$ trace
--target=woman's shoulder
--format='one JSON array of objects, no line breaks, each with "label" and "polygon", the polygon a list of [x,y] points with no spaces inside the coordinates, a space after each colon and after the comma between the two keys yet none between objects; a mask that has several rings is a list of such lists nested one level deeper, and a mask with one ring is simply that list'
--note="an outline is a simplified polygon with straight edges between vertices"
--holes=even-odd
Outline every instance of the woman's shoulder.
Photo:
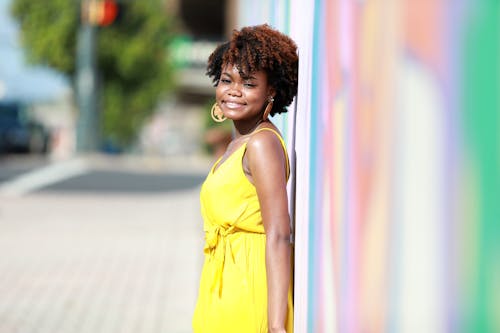
[{"label": "woman's shoulder", "polygon": [[255,131],[250,137],[248,141],[247,146],[258,146],[256,147],[263,146],[268,146],[268,145],[272,146],[276,144],[281,145],[282,136],[278,129],[273,125],[267,125],[260,128]]},{"label": "woman's shoulder", "polygon": [[[289,172],[288,159],[284,142],[277,128],[272,126],[261,127],[261,128],[254,132],[248,141],[243,163],[245,169],[251,174],[259,169],[263,170],[267,175],[270,170],[283,170],[288,178]],[[286,168],[282,168],[284,164]]]},{"label": "woman's shoulder", "polygon": [[266,155],[271,154],[275,156],[278,151],[282,151],[283,149],[282,137],[279,131],[276,127],[272,125],[267,125],[269,126],[262,127],[257,130],[252,134],[247,143],[247,150],[250,155]]}]

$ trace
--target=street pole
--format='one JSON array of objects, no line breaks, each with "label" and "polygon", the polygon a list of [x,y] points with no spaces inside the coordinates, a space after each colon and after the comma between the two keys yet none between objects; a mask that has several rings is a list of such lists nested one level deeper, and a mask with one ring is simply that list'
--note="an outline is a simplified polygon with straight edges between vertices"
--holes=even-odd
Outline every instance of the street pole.
[{"label": "street pole", "polygon": [[83,13],[88,7],[88,0],[83,0],[82,10],[82,16],[77,38],[77,66],[76,81],[77,101],[79,113],[77,124],[77,142],[76,147],[78,153],[97,151],[99,143],[99,118],[97,88],[97,74],[95,40],[97,27],[88,21],[86,13]]}]

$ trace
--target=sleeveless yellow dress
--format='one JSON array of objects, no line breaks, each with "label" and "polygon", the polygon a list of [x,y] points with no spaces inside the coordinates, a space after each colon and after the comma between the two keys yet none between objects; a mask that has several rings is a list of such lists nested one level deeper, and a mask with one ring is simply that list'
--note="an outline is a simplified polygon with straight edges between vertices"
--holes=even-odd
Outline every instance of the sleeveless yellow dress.
[{"label": "sleeveless yellow dress", "polygon": [[[219,166],[220,159],[215,163],[202,186],[200,196],[206,243],[204,248],[205,260],[201,275],[198,298],[193,318],[193,328],[195,333],[268,333],[267,310],[267,291],[265,253],[266,238],[256,190],[244,174],[242,163],[243,156],[246,150],[246,143],[244,143],[236,150]],[[291,282],[288,297],[288,312],[286,326],[288,333],[293,332],[293,307]],[[289,171],[289,164],[284,141],[277,132],[269,128],[263,128],[259,130],[270,130],[278,136],[283,147],[287,161],[286,170],[288,179]]]}]

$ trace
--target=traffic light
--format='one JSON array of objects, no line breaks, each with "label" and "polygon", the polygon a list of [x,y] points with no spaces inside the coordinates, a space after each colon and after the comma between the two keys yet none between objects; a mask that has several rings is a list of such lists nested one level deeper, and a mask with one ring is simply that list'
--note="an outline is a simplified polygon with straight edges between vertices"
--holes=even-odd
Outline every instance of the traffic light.
[{"label": "traffic light", "polygon": [[116,1],[110,0],[82,0],[82,21],[91,25],[102,26],[102,27],[111,25],[115,20],[119,13],[120,8]]}]

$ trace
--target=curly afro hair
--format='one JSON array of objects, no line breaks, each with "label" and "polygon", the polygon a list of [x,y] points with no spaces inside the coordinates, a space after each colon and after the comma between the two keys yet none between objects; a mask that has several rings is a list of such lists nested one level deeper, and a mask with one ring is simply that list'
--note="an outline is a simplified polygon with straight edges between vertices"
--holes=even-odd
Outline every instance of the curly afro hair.
[{"label": "curly afro hair", "polygon": [[273,29],[267,24],[252,26],[233,31],[232,37],[229,41],[219,45],[209,57],[206,74],[213,79],[214,87],[218,85],[223,65],[232,64],[237,66],[241,74],[248,74],[262,70],[267,73],[268,84],[276,90],[271,115],[288,111],[286,107],[290,104],[297,93],[298,77],[298,63],[297,46],[292,39],[278,31]]}]

